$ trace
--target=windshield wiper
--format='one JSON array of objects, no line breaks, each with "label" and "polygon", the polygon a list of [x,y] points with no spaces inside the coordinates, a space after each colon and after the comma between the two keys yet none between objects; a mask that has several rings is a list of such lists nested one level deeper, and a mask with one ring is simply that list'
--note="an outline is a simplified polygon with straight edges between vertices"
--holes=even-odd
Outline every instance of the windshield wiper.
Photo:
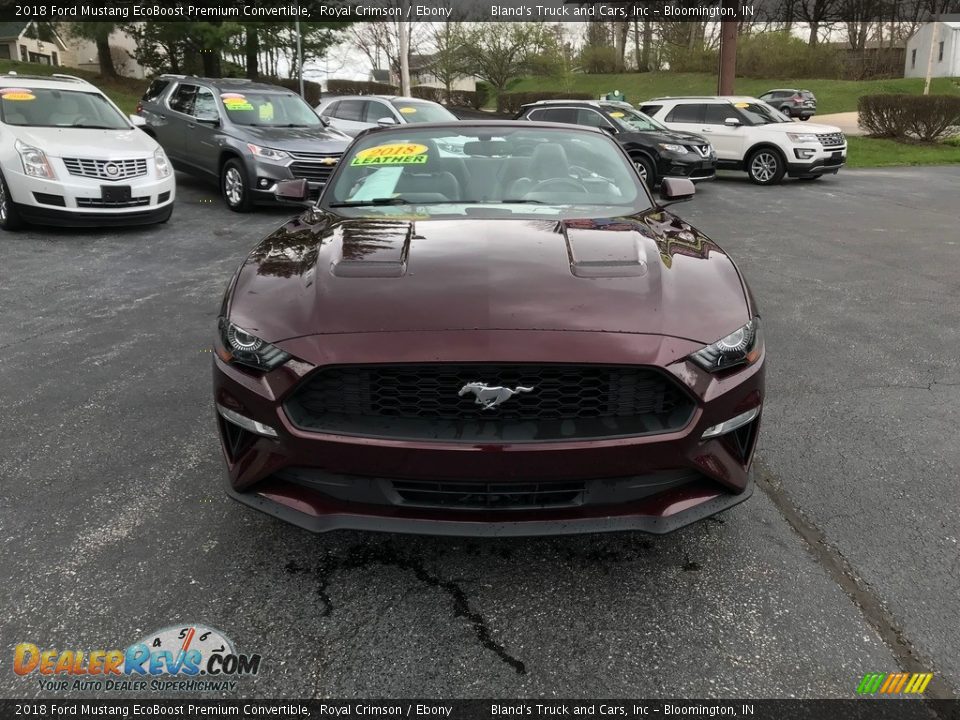
[{"label": "windshield wiper", "polygon": [[75,124],[60,126],[54,126],[57,127],[66,127],[82,129],[109,129],[113,130],[126,129],[124,128],[119,128],[111,126],[97,125]]},{"label": "windshield wiper", "polygon": [[374,198],[367,200],[359,200],[331,203],[329,207],[357,207],[368,206],[391,205],[436,204],[439,201],[427,202],[416,202],[397,196],[399,197],[388,197]]},{"label": "windshield wiper", "polygon": [[532,199],[505,199],[499,201],[499,204],[546,204],[541,201]]}]

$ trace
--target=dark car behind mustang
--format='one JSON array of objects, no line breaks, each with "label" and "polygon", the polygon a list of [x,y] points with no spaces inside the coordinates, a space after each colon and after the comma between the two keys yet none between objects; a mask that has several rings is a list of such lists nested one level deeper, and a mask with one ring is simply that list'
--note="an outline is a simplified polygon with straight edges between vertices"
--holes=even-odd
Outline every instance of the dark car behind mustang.
[{"label": "dark car behind mustang", "polygon": [[[690,180],[667,178],[655,203],[623,148],[599,129],[521,121],[418,125],[367,131],[347,151],[318,201],[262,241],[241,264],[224,295],[215,345],[214,391],[229,494],[236,500],[310,530],[354,529],[452,535],[530,535],[625,530],[666,533],[736,505],[753,492],[751,466],[764,397],[764,349],[757,306],[735,263],[718,245],[664,207],[694,195]],[[292,202],[306,199],[305,182],[294,180],[279,185],[277,194]]]}]

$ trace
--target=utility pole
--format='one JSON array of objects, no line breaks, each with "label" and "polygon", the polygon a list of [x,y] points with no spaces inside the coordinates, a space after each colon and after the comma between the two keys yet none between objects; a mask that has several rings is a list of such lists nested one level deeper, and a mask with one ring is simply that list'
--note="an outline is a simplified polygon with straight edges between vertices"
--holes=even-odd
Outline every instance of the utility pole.
[{"label": "utility pole", "polygon": [[303,68],[302,43],[299,19],[295,23],[297,59],[298,72],[299,92],[301,98],[305,98],[304,91]]},{"label": "utility pole", "polygon": [[928,63],[926,73],[923,95],[929,95],[933,68],[933,63],[935,48],[937,44],[939,32],[939,14],[932,24],[930,48],[929,47]]},{"label": "utility pole", "polygon": [[737,13],[731,18],[721,20],[721,33],[718,76],[718,95],[733,95],[735,85],[737,44],[739,20],[739,7],[738,0],[722,0],[721,7],[725,10],[733,10]]},{"label": "utility pole", "polygon": [[[409,22],[401,20],[399,23],[399,42],[400,64],[401,95],[406,96],[410,95],[409,51],[410,33],[410,29]],[[404,2],[404,9],[406,6],[406,2]]]}]

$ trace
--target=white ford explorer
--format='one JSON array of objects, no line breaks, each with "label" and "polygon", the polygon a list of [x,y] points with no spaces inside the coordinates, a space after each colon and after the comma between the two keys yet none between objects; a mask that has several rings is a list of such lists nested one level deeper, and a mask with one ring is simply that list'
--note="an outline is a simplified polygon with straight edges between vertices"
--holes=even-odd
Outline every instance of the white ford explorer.
[{"label": "white ford explorer", "polygon": [[846,161],[847,145],[842,131],[834,126],[793,121],[766,103],[755,98],[734,96],[706,96],[702,97],[667,97],[648,100],[638,106],[641,110],[673,130],[695,133],[705,136],[717,151],[717,169],[744,170],[756,184],[769,185],[779,183],[785,175],[803,180],[815,180],[826,174],[836,174]]},{"label": "white ford explorer", "polygon": [[97,88],[85,80],[64,75],[37,77],[11,73],[0,75],[0,228],[13,231],[28,223],[65,226],[137,225],[164,222],[171,216],[175,193],[175,174],[161,147],[134,124],[143,120],[128,118]]}]

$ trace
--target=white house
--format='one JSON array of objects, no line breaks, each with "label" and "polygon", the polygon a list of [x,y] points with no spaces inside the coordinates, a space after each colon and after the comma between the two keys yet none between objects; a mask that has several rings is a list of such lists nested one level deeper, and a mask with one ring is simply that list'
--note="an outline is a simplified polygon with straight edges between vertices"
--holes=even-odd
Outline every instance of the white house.
[{"label": "white house", "polygon": [[60,36],[46,25],[39,26],[32,22],[2,22],[0,26],[0,59],[7,59],[25,62],[33,62],[56,66],[62,66],[67,48]]},{"label": "white house", "polygon": [[960,77],[960,15],[944,15],[936,22],[925,23],[907,40],[904,77],[925,77],[930,59],[931,45],[933,53],[932,77]]}]

